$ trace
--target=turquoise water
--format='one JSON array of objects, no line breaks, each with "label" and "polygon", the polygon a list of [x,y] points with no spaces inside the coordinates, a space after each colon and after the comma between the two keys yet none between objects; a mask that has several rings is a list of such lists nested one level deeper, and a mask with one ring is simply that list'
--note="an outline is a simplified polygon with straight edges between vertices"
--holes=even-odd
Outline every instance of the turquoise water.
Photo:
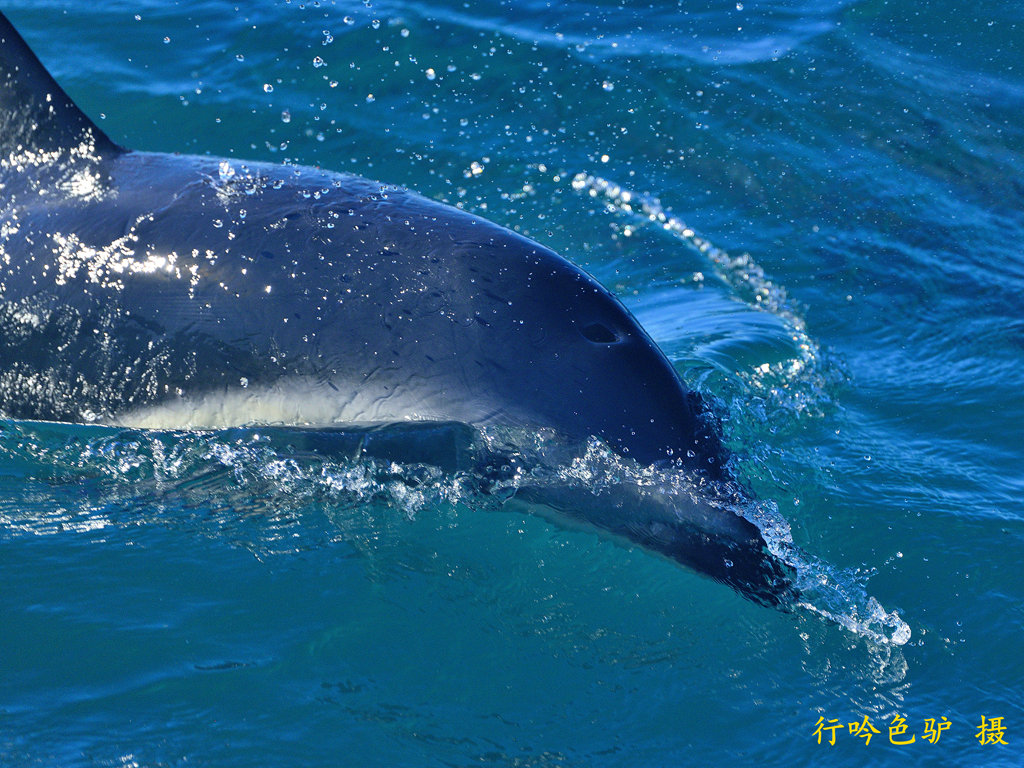
[{"label": "turquoise water", "polygon": [[[808,609],[782,614],[656,556],[501,505],[440,472],[279,450],[260,435],[158,434],[0,421],[0,764],[79,766],[163,765],[620,766],[734,764],[1017,765],[1024,738],[1022,623],[1024,360],[1024,127],[1024,14],[1009,3],[755,2],[713,4],[280,2],[254,9],[225,2],[102,4],[17,1],[3,8],[77,102],[117,141],[136,148],[321,165],[400,184],[492,218],[564,253],[616,291],[689,381],[715,403],[743,480],[785,520],[830,597]],[[900,616],[912,634],[902,646],[871,635],[858,623],[876,604]],[[978,742],[981,718],[1003,718],[1006,746]],[[818,719],[839,721],[835,747],[816,743]],[[879,731],[868,744],[846,726],[867,716]],[[914,744],[889,743],[894,715],[904,719]],[[951,722],[936,744],[924,739],[927,719]]]}]

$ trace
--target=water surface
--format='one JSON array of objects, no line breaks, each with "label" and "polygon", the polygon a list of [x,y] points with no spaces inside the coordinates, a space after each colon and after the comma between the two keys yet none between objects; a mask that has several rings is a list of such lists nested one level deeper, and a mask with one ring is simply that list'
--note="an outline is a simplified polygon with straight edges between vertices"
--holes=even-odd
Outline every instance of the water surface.
[{"label": "water surface", "polygon": [[[1024,733],[1021,687],[1024,413],[1024,183],[1024,17],[1011,3],[881,2],[610,3],[278,2],[255,9],[224,2],[100,4],[13,1],[4,8],[68,92],[117,141],[134,148],[318,165],[403,185],[491,218],[560,251],[616,291],[688,380],[714,403],[744,482],[791,527],[793,541],[843,596],[847,619],[878,605],[903,617],[912,634],[903,646],[878,641],[810,611],[774,612],[658,557],[485,500],[442,472],[279,452],[255,436],[114,432],[3,421],[0,431],[0,763],[7,765],[412,765],[635,766],[728,763],[875,765],[1016,765]],[[981,719],[1003,717],[1006,746],[978,742]],[[835,747],[816,743],[818,719],[839,721]],[[868,744],[846,726],[867,716],[879,731]],[[905,720],[913,745],[889,742],[894,715]],[[952,722],[936,744],[925,740],[927,719]]]}]

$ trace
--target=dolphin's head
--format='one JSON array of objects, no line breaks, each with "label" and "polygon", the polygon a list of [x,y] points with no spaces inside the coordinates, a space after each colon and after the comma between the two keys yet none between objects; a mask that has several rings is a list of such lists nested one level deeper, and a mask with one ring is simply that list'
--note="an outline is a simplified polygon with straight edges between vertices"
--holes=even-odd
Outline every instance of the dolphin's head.
[{"label": "dolphin's head", "polygon": [[[665,460],[721,480],[725,461],[716,423],[698,394],[685,386],[670,362],[619,300],[587,273],[540,245],[505,231],[500,241],[473,246],[478,252],[464,259],[478,323],[479,354],[489,369],[488,387],[501,393],[504,402],[530,404],[527,420],[553,428],[574,437],[598,436],[616,451],[645,465]],[[495,269],[495,260],[506,265]]]},{"label": "dolphin's head", "polygon": [[588,274],[538,244],[507,233],[504,238],[473,247],[478,252],[465,257],[476,313],[479,356],[491,373],[484,387],[501,394],[502,402],[528,405],[530,413],[519,412],[526,421],[549,427],[576,439],[595,435],[622,456],[644,465],[657,465],[670,487],[677,469],[703,488],[694,494],[669,487],[652,493],[626,476],[594,496],[581,497],[574,489],[556,484],[519,489],[519,498],[554,508],[562,516],[580,520],[655,551],[732,586],[755,602],[782,607],[790,604],[794,594],[792,569],[771,554],[760,529],[741,514],[746,494],[731,480],[717,422],[698,395],[684,384],[670,362],[620,301]]}]

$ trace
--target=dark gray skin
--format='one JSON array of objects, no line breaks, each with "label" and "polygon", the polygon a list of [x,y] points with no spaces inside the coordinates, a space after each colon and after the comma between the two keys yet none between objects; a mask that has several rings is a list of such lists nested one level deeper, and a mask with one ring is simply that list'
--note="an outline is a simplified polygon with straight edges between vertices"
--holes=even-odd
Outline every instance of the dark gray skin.
[{"label": "dark gray skin", "polygon": [[[68,98],[0,14],[0,415],[12,418],[178,429],[267,424],[313,427],[415,421],[552,429],[571,442],[597,436],[618,452],[643,464],[668,463],[712,481],[727,480],[717,429],[659,349],[617,300],[586,273],[535,242],[471,214],[363,178],[304,168],[126,151],[112,143]],[[605,504],[579,496],[582,489],[524,489],[520,496],[689,564],[765,602],[775,602],[786,581],[754,525],[737,514],[697,503],[673,508],[635,496]]]}]

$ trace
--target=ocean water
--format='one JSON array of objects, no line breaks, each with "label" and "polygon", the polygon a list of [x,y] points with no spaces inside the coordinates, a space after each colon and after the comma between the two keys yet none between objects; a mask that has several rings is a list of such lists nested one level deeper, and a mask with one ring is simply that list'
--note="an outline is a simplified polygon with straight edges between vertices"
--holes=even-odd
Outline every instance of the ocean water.
[{"label": "ocean water", "polygon": [[[431,468],[353,461],[282,448],[260,432],[166,433],[0,421],[0,764],[13,766],[358,765],[405,766],[630,766],[737,765],[1019,765],[1024,738],[1024,503],[1024,120],[1024,13],[1012,3],[886,0],[653,3],[444,2],[106,3],[11,0],[3,8],[67,91],[117,141],[133,148],[318,165],[396,183],[485,216],[555,248],[614,290],[721,418],[737,474],[790,536],[822,591],[808,607],[786,612],[763,607],[683,567],[584,530],[570,530],[474,491],[463,478]],[[593,456],[581,471],[608,471]]]}]

